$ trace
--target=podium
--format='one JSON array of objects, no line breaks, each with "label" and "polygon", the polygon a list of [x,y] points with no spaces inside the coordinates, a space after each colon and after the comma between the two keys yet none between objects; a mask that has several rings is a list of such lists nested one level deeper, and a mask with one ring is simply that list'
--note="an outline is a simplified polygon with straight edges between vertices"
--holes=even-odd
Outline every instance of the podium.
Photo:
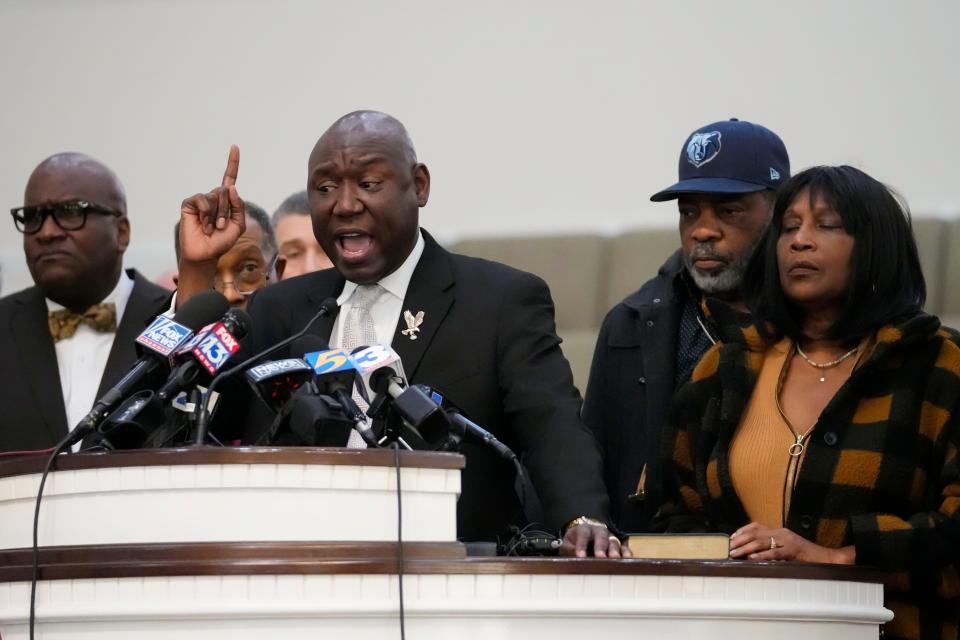
[{"label": "podium", "polygon": [[[40,520],[40,578],[37,591],[37,637],[46,640],[203,638],[209,640],[335,638],[378,639],[399,637],[399,568],[395,452],[386,450],[239,448],[198,448],[63,455],[46,481]],[[891,613],[884,608],[881,575],[863,568],[769,563],[569,559],[470,558],[456,540],[455,521],[463,457],[453,454],[400,452],[403,541],[402,564],[406,631],[411,639],[550,638],[698,637],[747,639],[874,638]],[[0,639],[22,640],[28,637],[33,505],[44,460],[33,458],[0,462]]]}]

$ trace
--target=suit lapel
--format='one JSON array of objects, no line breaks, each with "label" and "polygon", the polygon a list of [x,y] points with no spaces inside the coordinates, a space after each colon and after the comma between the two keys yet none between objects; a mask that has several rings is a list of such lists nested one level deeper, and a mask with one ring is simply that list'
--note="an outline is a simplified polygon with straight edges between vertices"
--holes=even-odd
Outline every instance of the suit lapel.
[{"label": "suit lapel", "polygon": [[142,332],[153,317],[164,311],[164,301],[169,302],[169,293],[150,283],[133,269],[128,274],[134,279],[134,285],[126,305],[123,316],[120,320],[111,348],[97,394],[97,399],[115,385],[137,359],[135,344],[136,337]]},{"label": "suit lapel", "polygon": [[50,334],[47,320],[48,312],[43,296],[37,288],[33,287],[26,292],[26,296],[21,301],[21,306],[11,320],[13,335],[12,343],[20,358],[25,378],[32,389],[36,409],[40,414],[53,442],[59,441],[67,432],[66,415],[54,343]]},{"label": "suit lapel", "polygon": [[[425,246],[424,252],[414,272],[409,285],[392,342],[393,349],[400,355],[407,379],[413,379],[422,358],[434,337],[440,325],[446,317],[455,298],[454,291],[455,282],[449,255],[424,230]],[[415,317],[419,311],[425,312],[415,340],[401,332],[407,328],[407,323],[404,318],[404,311],[408,311]]]}]

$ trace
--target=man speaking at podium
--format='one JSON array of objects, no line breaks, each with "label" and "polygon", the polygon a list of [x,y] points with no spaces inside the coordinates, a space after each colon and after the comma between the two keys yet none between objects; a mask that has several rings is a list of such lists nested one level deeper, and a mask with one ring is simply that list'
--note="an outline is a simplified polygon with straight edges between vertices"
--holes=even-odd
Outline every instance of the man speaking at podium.
[{"label": "man speaking at podium", "polygon": [[[303,328],[325,298],[336,297],[341,309],[335,318],[320,320],[312,330],[332,345],[347,348],[373,342],[393,345],[410,379],[439,389],[463,411],[521,455],[543,503],[546,525],[565,530],[563,553],[620,557],[620,544],[603,523],[608,521],[608,501],[601,477],[601,458],[595,441],[578,417],[580,402],[555,332],[552,301],[546,284],[538,278],[503,265],[448,253],[418,226],[419,208],[428,204],[430,172],[417,158],[410,136],[398,120],[381,112],[359,111],[341,117],[319,139],[308,160],[308,190],[314,234],[337,268],[296,277],[259,291],[248,306],[254,325],[254,351],[273,344]],[[184,200],[181,216],[180,302],[211,286],[215,261],[243,232],[244,210],[235,186],[240,152],[233,147],[221,187]],[[458,537],[464,541],[493,540],[519,519],[519,504],[513,489],[513,468],[490,451],[465,442],[463,449],[467,462],[458,509]]]}]

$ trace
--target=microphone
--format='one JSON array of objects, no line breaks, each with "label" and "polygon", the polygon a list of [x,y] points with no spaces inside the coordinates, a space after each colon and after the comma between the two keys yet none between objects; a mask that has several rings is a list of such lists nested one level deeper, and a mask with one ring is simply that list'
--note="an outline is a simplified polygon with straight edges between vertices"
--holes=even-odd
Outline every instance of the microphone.
[{"label": "microphone", "polygon": [[353,420],[346,416],[340,403],[329,396],[314,393],[307,387],[301,387],[292,397],[289,403],[284,406],[271,428],[274,438],[272,444],[303,446],[343,447],[347,441],[351,432],[355,427]]},{"label": "microphone", "polygon": [[239,340],[247,334],[251,323],[246,312],[237,309],[228,311],[219,321],[209,324],[181,346],[173,356],[174,370],[156,393],[151,390],[145,390],[129,398],[97,427],[97,431],[103,438],[103,443],[114,449],[141,448],[147,441],[155,446],[162,435],[165,441],[185,427],[179,416],[165,415],[164,404],[185,389],[224,365],[239,348]]},{"label": "microphone", "polygon": [[120,402],[148,380],[155,372],[168,368],[171,354],[190,339],[192,332],[221,316],[230,306],[223,294],[213,291],[209,291],[197,295],[186,301],[171,320],[159,315],[136,340],[142,354],[119,382],[98,400],[84,418],[79,421],[67,438],[61,444],[64,449],[79,441],[95,429]]},{"label": "microphone", "polygon": [[[357,421],[365,428],[366,418],[349,395],[353,371],[331,373],[331,364],[341,365],[350,358],[346,351],[328,350],[326,341],[314,334],[306,334],[291,342],[290,354],[304,353],[303,359],[295,358],[267,363],[253,367],[246,372],[247,381],[255,385],[258,396],[276,412],[276,417],[265,435],[270,444],[298,446],[344,446]],[[320,382],[314,367],[319,362],[326,379]],[[340,363],[333,363],[332,354],[341,354]],[[332,396],[335,391],[340,396],[336,401]]]},{"label": "microphone", "polygon": [[[300,331],[248,358],[233,367],[220,372],[214,376],[208,389],[208,394],[212,394],[222,381],[243,371],[255,362],[288,345],[305,334],[316,320],[329,315],[339,307],[334,297],[327,297],[321,304],[317,312]],[[204,444],[208,427],[209,415],[206,403],[199,403],[197,418],[197,435],[195,444],[200,445]]]},{"label": "microphone", "polygon": [[[341,349],[332,349],[305,354],[304,358],[316,374],[316,383],[320,394],[332,396],[341,406],[344,412],[352,421],[356,430],[370,449],[378,447],[379,443],[367,417],[353,399],[352,394],[358,375],[358,366],[348,351]],[[310,336],[304,336],[302,341],[306,341]]]},{"label": "microphone", "polygon": [[240,347],[239,341],[249,333],[252,323],[250,316],[243,309],[231,309],[225,313],[220,320],[209,325],[199,332],[188,342],[182,346],[174,356],[174,361],[179,363],[156,394],[161,401],[170,400],[185,389],[196,384],[202,375],[213,376],[219,371]]},{"label": "microphone", "polygon": [[143,389],[127,397],[117,408],[98,425],[96,432],[102,437],[98,444],[110,450],[141,448],[157,427],[165,423],[163,404],[157,397],[154,391],[149,389]]},{"label": "microphone", "polygon": [[358,377],[357,384],[361,396],[371,404],[371,411],[377,412],[374,407],[377,403],[375,397],[376,393],[371,384],[371,375],[380,368],[387,368],[393,371],[393,376],[405,386],[406,378],[400,357],[389,345],[374,345],[355,348],[351,355],[357,366]]},{"label": "microphone", "polygon": [[438,391],[426,385],[416,384],[414,386],[420,390],[443,409],[451,422],[465,435],[468,440],[487,446],[495,450],[500,456],[509,461],[517,460],[516,454],[506,445],[497,439],[494,435],[465,416],[456,405]]},{"label": "microphone", "polygon": [[500,441],[491,433],[467,418],[457,406],[437,390],[421,384],[413,385],[444,410],[448,418],[455,428],[449,437],[458,446],[460,437],[492,449],[502,458],[512,464],[515,473],[514,492],[518,499],[523,512],[528,514],[528,505],[538,505],[539,501],[534,487],[525,468],[515,453],[506,445]]},{"label": "microphone", "polygon": [[315,379],[315,375],[310,365],[301,358],[290,358],[282,360],[271,361],[252,367],[246,371],[245,376],[259,398],[275,412],[279,411],[303,385]]},{"label": "microphone", "polygon": [[376,398],[368,413],[373,417],[383,413],[387,399],[391,400],[390,404],[408,426],[413,429],[424,442],[433,449],[448,447],[451,424],[441,407],[419,389],[407,385],[399,355],[391,348],[385,345],[375,345],[354,353],[353,357],[361,373],[361,379]]}]

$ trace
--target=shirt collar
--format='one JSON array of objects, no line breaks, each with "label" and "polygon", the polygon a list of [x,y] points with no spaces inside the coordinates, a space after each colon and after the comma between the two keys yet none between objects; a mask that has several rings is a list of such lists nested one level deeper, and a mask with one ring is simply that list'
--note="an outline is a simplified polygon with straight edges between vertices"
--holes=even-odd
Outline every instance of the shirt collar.
[{"label": "shirt collar", "polygon": [[[134,281],[125,270],[121,270],[121,274],[114,288],[100,303],[113,303],[115,306],[117,322],[118,324],[122,318],[124,310],[134,287]],[[48,311],[56,311],[65,308],[61,305],[45,297]]]},{"label": "shirt collar", "polygon": [[[425,243],[422,233],[418,227],[417,234],[417,239],[413,249],[402,264],[396,270],[380,279],[377,283],[392,295],[403,302],[412,276],[425,248]],[[340,307],[351,298],[358,284],[347,280],[340,295],[337,299],[337,303]]]}]

